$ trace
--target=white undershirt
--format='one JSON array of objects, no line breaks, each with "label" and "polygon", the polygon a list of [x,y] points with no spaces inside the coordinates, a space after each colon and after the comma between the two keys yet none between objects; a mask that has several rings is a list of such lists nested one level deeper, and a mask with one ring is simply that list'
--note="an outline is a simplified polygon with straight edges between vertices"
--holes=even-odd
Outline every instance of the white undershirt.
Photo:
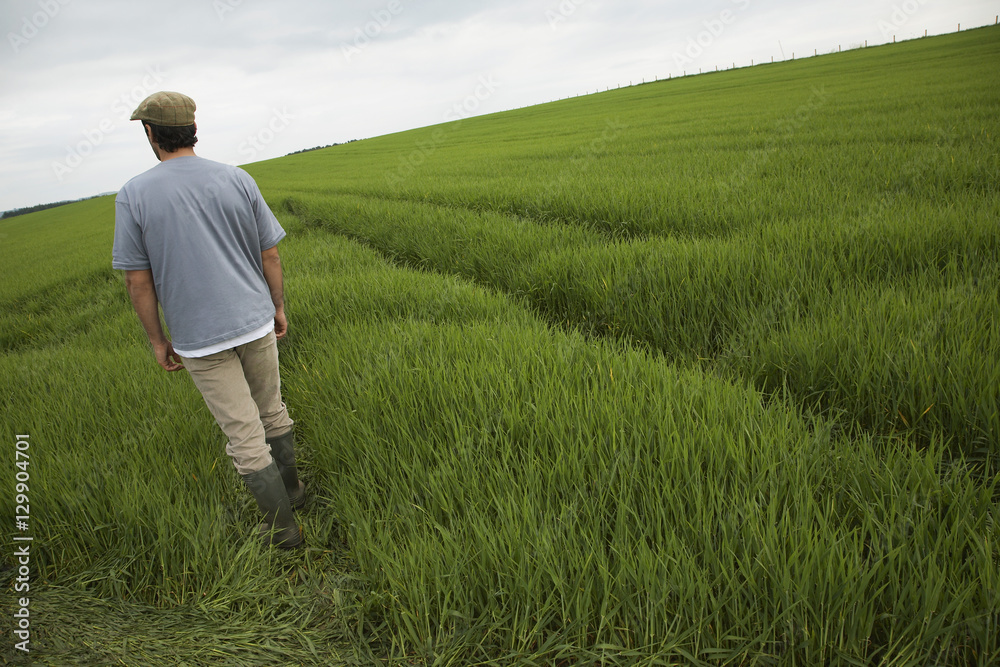
[{"label": "white undershirt", "polygon": [[272,318],[267,324],[260,328],[235,338],[206,347],[194,350],[181,350],[174,346],[174,352],[182,357],[193,358],[197,358],[206,356],[260,339],[267,335],[274,330],[274,322]]}]

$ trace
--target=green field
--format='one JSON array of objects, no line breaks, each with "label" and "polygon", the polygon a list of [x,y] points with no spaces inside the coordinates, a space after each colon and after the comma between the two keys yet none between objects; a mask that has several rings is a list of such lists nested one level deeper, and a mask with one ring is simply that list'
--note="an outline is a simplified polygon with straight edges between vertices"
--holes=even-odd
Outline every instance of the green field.
[{"label": "green field", "polygon": [[[289,235],[281,244],[291,334],[281,346],[284,397],[296,422],[311,501],[301,516],[309,547],[296,553],[273,553],[246,539],[258,510],[225,455],[223,437],[188,378],[156,367],[119,275],[110,266],[114,198],[102,198],[0,221],[0,370],[5,438],[30,433],[32,653],[27,658],[5,643],[1,656],[12,664],[243,665],[300,664],[579,665],[988,665],[1000,662],[1000,91],[1000,29],[992,27],[814,58],[662,81],[370,139],[248,166]],[[14,467],[0,485],[13,527]],[[7,548],[4,584],[13,587],[17,563]]]}]

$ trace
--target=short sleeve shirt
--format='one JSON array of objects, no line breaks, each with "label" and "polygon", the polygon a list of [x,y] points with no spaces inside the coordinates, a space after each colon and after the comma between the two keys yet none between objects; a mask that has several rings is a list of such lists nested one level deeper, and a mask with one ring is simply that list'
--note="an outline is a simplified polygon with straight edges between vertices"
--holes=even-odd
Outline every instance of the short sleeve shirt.
[{"label": "short sleeve shirt", "polygon": [[169,159],[127,182],[116,198],[115,238],[112,254],[112,267],[127,270],[150,270],[169,332],[176,349],[199,349],[239,337],[260,328],[273,319],[275,312],[263,271],[261,252],[275,246],[286,234],[264,200],[253,178],[240,168],[193,156]]}]

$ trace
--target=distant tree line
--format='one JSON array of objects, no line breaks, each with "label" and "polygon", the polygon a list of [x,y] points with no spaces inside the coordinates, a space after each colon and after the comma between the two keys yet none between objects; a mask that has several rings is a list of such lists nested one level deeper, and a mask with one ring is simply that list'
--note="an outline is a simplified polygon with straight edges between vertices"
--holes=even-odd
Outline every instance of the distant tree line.
[{"label": "distant tree line", "polygon": [[293,155],[313,151],[332,147],[349,143],[352,143],[361,140],[353,139],[346,142],[335,143],[324,146],[318,146],[288,153],[287,155]]},{"label": "distant tree line", "polygon": [[[0,219],[4,219],[44,210],[80,201],[85,201],[96,197],[88,197],[83,199],[62,201],[51,203],[34,205],[34,206],[10,210],[4,212],[0,215]],[[286,155],[292,155],[322,149],[353,142],[360,141],[359,139],[353,139],[345,142],[331,144],[324,146],[318,146],[289,153]],[[100,197],[105,195],[96,195]]]},{"label": "distant tree line", "polygon": [[0,215],[0,219],[10,218],[26,214],[44,210],[78,202],[105,196],[112,193],[103,193],[103,194],[87,197],[75,200],[68,200],[51,203],[34,205],[34,206],[10,210],[4,212]]},{"label": "distant tree line", "polygon": [[54,203],[42,204],[29,207],[10,210],[4,212],[0,215],[0,219],[4,219],[48,209],[71,203],[74,203],[71,201],[62,201]]}]

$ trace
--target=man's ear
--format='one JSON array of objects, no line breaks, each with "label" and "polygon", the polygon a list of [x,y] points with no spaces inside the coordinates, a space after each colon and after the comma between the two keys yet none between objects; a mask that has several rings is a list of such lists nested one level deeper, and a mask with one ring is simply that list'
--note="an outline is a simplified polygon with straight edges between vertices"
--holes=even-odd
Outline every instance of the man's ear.
[{"label": "man's ear", "polygon": [[161,154],[159,147],[155,140],[153,139],[151,126],[144,124],[143,127],[146,133],[147,138],[150,146],[156,156],[157,160],[162,161]]}]

